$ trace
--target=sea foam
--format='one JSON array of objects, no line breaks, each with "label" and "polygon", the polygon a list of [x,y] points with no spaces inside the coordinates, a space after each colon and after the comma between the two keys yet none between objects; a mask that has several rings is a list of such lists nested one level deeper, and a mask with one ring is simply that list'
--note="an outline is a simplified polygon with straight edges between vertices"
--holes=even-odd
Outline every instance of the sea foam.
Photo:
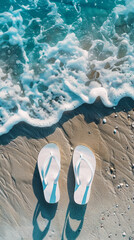
[{"label": "sea foam", "polygon": [[134,5],[133,0],[129,0],[122,4],[112,5],[110,9],[105,2],[96,1],[96,5],[93,1],[63,1],[47,2],[41,1],[26,1],[26,3],[21,1],[12,1],[7,8],[6,12],[4,7],[0,15],[0,135],[8,132],[17,123],[24,121],[34,126],[46,127],[56,123],[61,117],[64,111],[71,110],[86,102],[90,104],[94,102],[99,95],[104,105],[111,107],[117,105],[120,99],[124,97],[130,97],[134,100]]}]

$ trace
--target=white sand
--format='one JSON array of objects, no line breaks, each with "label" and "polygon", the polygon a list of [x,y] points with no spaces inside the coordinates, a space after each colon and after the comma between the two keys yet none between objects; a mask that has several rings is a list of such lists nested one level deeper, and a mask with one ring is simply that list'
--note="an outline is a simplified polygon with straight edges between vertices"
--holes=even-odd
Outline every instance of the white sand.
[{"label": "white sand", "polygon": [[[134,129],[132,126],[134,119],[134,101],[127,99],[123,99],[116,109],[110,109],[106,108],[99,102],[92,105],[84,105],[77,109],[69,113],[65,113],[59,123],[52,127],[47,129],[35,128],[22,124],[17,125],[6,135],[0,137],[0,229],[0,240],[32,240],[30,239],[39,240],[45,239],[60,240],[72,240],[76,239],[81,240],[97,240],[116,239],[121,240],[125,239],[130,240],[134,239],[134,168],[132,167],[134,163]],[[43,197],[42,187],[36,164],[39,152],[44,145],[49,142],[53,142],[59,145],[61,153],[61,171],[59,181],[61,196],[59,203],[56,205],[50,205],[46,203]],[[76,205],[73,201],[74,179],[72,164],[72,156],[74,147],[80,144],[85,144],[93,151],[96,157],[96,170],[92,187],[90,200],[86,206],[82,206]],[[106,123],[102,124],[105,117]],[[116,128],[116,134],[113,133]]]}]

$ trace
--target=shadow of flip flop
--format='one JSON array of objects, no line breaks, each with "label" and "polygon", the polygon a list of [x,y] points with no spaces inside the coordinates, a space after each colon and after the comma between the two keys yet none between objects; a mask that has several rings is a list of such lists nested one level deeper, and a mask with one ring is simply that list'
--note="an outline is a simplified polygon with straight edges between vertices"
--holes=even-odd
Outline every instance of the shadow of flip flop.
[{"label": "shadow of flip flop", "polygon": [[[66,214],[64,225],[63,229],[62,236],[61,240],[67,239],[70,240],[76,240],[79,235],[82,229],[83,224],[84,220],[84,217],[86,209],[86,205],[78,205],[74,203],[69,203],[68,208]],[[76,227],[77,224],[77,229]]]},{"label": "shadow of flip flop", "polygon": [[[64,223],[61,240],[65,240],[66,239],[71,240],[75,240],[80,235],[83,225],[84,221],[84,217],[86,210],[87,205],[79,205],[74,202],[74,192],[75,184],[73,168],[72,162],[71,160],[70,166],[68,172],[67,184],[68,188],[69,199],[70,201],[67,209]],[[74,224],[75,226],[75,231],[74,228]],[[76,227],[77,224],[77,229]]]},{"label": "shadow of flip flop", "polygon": [[[49,230],[50,226],[52,220],[55,216],[58,204],[50,204],[46,202],[44,198],[43,189],[39,174],[37,164],[36,165],[35,170],[34,172],[32,184],[34,193],[38,201],[33,215],[33,240],[43,240],[46,236]],[[42,229],[43,227],[40,228],[40,217],[44,220],[45,226],[43,230]]]}]

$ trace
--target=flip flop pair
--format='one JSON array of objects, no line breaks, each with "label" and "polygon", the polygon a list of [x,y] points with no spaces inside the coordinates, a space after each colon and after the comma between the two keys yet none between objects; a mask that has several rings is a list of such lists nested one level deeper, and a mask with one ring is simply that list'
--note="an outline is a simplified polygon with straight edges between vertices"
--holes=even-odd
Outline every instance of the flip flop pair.
[{"label": "flip flop pair", "polygon": [[[49,203],[56,203],[59,201],[60,197],[60,193],[58,181],[61,167],[60,162],[60,153],[59,149],[57,145],[53,143],[50,143],[43,147],[40,152],[38,158],[38,168],[43,188],[44,196],[45,200]],[[75,148],[73,156],[73,167],[75,178],[74,200],[76,203],[82,205],[87,204],[88,201],[90,196],[91,188],[92,183],[95,171],[96,164],[96,160],[94,155],[92,151],[87,147],[82,145],[80,145]]]}]

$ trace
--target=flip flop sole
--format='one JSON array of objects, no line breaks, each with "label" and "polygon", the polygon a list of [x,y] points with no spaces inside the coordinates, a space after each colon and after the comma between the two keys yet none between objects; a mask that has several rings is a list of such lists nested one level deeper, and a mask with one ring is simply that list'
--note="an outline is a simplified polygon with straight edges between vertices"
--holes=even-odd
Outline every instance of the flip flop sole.
[{"label": "flip flop sole", "polygon": [[[49,143],[42,148],[38,156],[38,168],[42,184],[43,188],[44,196],[45,200],[49,203],[54,203],[58,202],[60,198],[60,194],[58,180],[57,176],[59,175],[60,169],[60,153],[59,149],[57,145],[53,143]],[[48,173],[47,174],[46,179],[47,177],[47,185],[44,178],[44,172]],[[50,162],[49,161],[50,156],[51,158],[51,153],[54,157],[53,158],[54,160]]]},{"label": "flip flop sole", "polygon": [[[80,145],[75,148],[73,156],[73,168],[75,177],[75,184],[74,197],[74,201],[78,204],[82,205],[87,204],[88,201],[90,196],[91,188],[92,183],[96,166],[96,161],[95,157],[93,153],[88,147],[81,145]],[[81,160],[79,166],[79,175],[77,176],[76,166],[79,164],[77,164],[80,159],[85,159],[87,161],[83,161]],[[78,184],[76,177],[77,178],[79,178],[80,183]],[[81,157],[82,155],[82,158]]]}]

